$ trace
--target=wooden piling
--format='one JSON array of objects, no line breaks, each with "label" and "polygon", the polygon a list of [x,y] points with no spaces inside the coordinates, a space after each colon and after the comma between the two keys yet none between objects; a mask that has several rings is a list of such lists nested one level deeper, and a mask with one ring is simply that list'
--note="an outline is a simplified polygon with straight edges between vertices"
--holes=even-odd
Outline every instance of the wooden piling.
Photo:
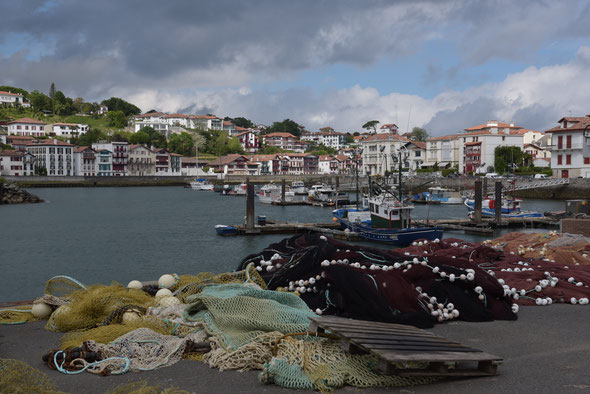
[{"label": "wooden piling", "polygon": [[478,180],[475,181],[475,187],[474,206],[474,210],[473,219],[477,224],[481,223],[482,215],[482,181],[478,179]]},{"label": "wooden piling", "polygon": [[286,180],[283,178],[281,181],[281,202],[283,205],[286,201],[285,197],[286,189]]},{"label": "wooden piling", "polygon": [[248,177],[246,180],[247,187],[246,190],[246,229],[254,229],[254,217],[255,213],[254,202],[254,185],[250,181]]},{"label": "wooden piling", "polygon": [[502,196],[502,182],[500,181],[496,181],[495,184],[495,221],[497,224],[501,223],[501,218]]}]

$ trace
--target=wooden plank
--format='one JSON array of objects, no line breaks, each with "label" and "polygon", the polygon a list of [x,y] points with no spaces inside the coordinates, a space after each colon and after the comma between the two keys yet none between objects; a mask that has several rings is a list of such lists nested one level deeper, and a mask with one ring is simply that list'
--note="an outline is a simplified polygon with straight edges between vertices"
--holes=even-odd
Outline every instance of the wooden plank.
[{"label": "wooden plank", "polygon": [[461,348],[449,346],[439,345],[441,346],[422,346],[415,344],[404,345],[400,344],[369,344],[354,342],[358,345],[366,349],[371,350],[392,351],[409,352],[407,351],[418,352],[438,352],[442,351],[455,352],[482,352],[476,349],[466,348]]},{"label": "wooden plank", "polygon": [[410,341],[390,340],[379,338],[367,338],[363,339],[353,338],[349,338],[357,343],[368,346],[373,345],[406,346],[434,347],[439,346],[443,346],[451,348],[460,349],[473,349],[469,347],[459,344],[452,343],[448,343],[443,341],[435,342],[431,341],[427,342],[423,341]]},{"label": "wooden plank", "polygon": [[404,335],[413,337],[418,338],[433,338],[442,339],[443,337],[433,334],[426,332],[421,332],[401,331],[394,328],[390,329],[384,328],[375,328],[371,329],[367,327],[360,327],[338,326],[332,325],[334,326],[323,326],[322,329],[338,332],[347,332],[352,334],[355,333],[362,333],[368,331],[378,333],[396,335]]},{"label": "wooden plank", "polygon": [[392,351],[382,351],[378,352],[372,352],[372,353],[380,356],[393,363],[400,362],[411,361],[434,362],[440,361],[445,362],[479,361],[499,361],[501,358],[482,352],[473,353],[467,352],[449,352],[427,353],[404,353]]},{"label": "wooden plank", "polygon": [[343,335],[346,334],[338,331],[336,335],[340,335],[360,342],[368,341],[373,342],[387,341],[405,343],[442,343],[446,344],[466,347],[466,346],[455,342],[447,341],[443,338],[435,338],[419,337],[400,335],[375,334],[369,333],[357,333],[353,335]]}]

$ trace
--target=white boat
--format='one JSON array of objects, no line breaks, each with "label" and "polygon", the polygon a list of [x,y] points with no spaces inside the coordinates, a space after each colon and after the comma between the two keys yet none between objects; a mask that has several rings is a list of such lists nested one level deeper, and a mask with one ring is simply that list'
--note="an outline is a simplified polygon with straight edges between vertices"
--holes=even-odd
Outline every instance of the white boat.
[{"label": "white boat", "polygon": [[430,195],[425,198],[429,202],[437,202],[441,204],[463,204],[463,199],[459,193],[453,189],[449,189],[440,187],[432,187],[428,189]]},{"label": "white boat", "polygon": [[321,202],[330,202],[336,197],[337,193],[332,187],[324,184],[313,185],[309,190],[308,195],[313,200]]},{"label": "white boat", "polygon": [[[518,198],[512,198],[504,196],[503,195],[501,209],[501,217],[506,218],[528,218],[543,217],[542,213],[534,211],[525,211],[521,210],[520,204],[522,200]],[[488,197],[482,201],[482,217],[493,218],[495,217],[495,198],[491,197]],[[475,207],[475,199],[466,199],[464,204],[468,209],[469,218],[473,216]]]},{"label": "white boat", "polygon": [[207,183],[206,179],[202,178],[203,179],[198,179],[190,182],[190,188],[194,190],[200,190],[213,191],[215,185]]},{"label": "white boat", "polygon": [[304,182],[302,181],[293,181],[291,184],[291,191],[292,191],[296,194],[306,194],[308,193],[308,189],[305,186]]}]

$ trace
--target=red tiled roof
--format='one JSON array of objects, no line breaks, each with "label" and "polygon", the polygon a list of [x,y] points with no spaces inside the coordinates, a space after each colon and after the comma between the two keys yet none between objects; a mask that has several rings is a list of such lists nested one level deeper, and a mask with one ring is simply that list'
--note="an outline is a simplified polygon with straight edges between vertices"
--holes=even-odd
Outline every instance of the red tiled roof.
[{"label": "red tiled roof", "polygon": [[162,118],[188,118],[189,116],[190,115],[176,113],[175,114],[171,114],[163,115]]},{"label": "red tiled roof", "polygon": [[237,126],[235,126],[235,130],[250,131],[250,129]]},{"label": "red tiled roof", "polygon": [[24,151],[20,150],[4,150],[0,151],[0,156],[8,156],[13,157],[18,156],[22,156],[26,153]]},{"label": "red tiled roof", "polygon": [[483,135],[512,135],[501,131],[498,131],[494,133],[488,130],[483,130],[479,131],[476,131],[467,133],[463,133],[458,136],[464,136]]},{"label": "red tiled roof", "polygon": [[380,129],[384,129],[397,128],[397,125],[395,124],[385,124],[381,126]]},{"label": "red tiled roof", "polygon": [[77,124],[67,123],[54,123],[54,126],[72,126],[77,127]]},{"label": "red tiled roof", "polygon": [[28,124],[36,124],[45,125],[45,123],[38,120],[27,117],[23,118],[21,118],[10,122],[7,124],[15,124],[19,123]]},{"label": "red tiled roof", "polygon": [[483,142],[479,141],[475,141],[473,142],[466,142],[465,145],[466,146],[479,145]]},{"label": "red tiled roof", "polygon": [[207,115],[192,115],[188,117],[191,119],[219,119],[215,116]]},{"label": "red tiled roof", "polygon": [[251,161],[258,161],[256,162],[272,160],[278,155],[276,154],[264,154],[260,155],[252,155],[248,156]]},{"label": "red tiled roof", "polygon": [[411,141],[408,143],[410,143],[416,146],[421,149],[426,149],[426,143],[421,141]]},{"label": "red tiled roof", "polygon": [[467,131],[481,130],[484,129],[497,127],[498,128],[511,128],[518,129],[522,128],[521,126],[511,125],[506,123],[500,122],[494,122],[498,125],[496,126],[489,126],[487,123],[471,127],[464,129]]},{"label": "red tiled roof", "polygon": [[29,146],[72,146],[73,148],[73,145],[56,139],[43,139],[45,140],[30,141],[25,145]]},{"label": "red tiled roof", "polygon": [[367,137],[364,141],[391,141],[396,140],[400,141],[405,142],[409,141],[409,139],[400,135],[392,134],[386,133],[388,134],[374,134]]},{"label": "red tiled roof", "polygon": [[319,158],[320,161],[330,161],[336,159],[333,156],[329,155],[320,155]]},{"label": "red tiled roof", "polygon": [[546,133],[562,132],[577,131],[582,131],[586,129],[586,128],[590,129],[590,117],[565,117],[560,119],[558,123],[562,123],[564,120],[568,122],[572,122],[572,125],[566,128],[560,127],[562,126],[557,126],[546,131]]},{"label": "red tiled roof", "polygon": [[274,137],[291,138],[296,139],[296,138],[293,134],[285,132],[275,132],[273,133],[267,134],[263,136],[264,138],[269,137]]},{"label": "red tiled roof", "polygon": [[232,154],[224,156],[223,156],[213,160],[208,163],[212,166],[216,166],[228,164],[236,160],[241,157],[245,158],[246,160],[250,159],[247,156],[238,154]]},{"label": "red tiled roof", "polygon": [[134,115],[134,118],[142,118],[147,117],[160,116],[165,115],[165,113],[159,112],[155,112],[153,113],[148,113],[136,115]]},{"label": "red tiled roof", "polygon": [[20,96],[22,97],[23,95],[19,93],[15,93],[3,91],[0,91],[0,94],[7,95]]}]

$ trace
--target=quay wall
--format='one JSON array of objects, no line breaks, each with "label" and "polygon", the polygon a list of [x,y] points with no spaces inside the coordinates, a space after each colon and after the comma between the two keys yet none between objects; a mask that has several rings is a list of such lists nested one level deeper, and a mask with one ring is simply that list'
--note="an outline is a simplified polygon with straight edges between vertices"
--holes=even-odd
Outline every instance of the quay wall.
[{"label": "quay wall", "polygon": [[[185,185],[196,178],[193,176],[147,176],[135,177],[131,176],[121,177],[87,177],[75,176],[69,177],[39,176],[21,177],[5,176],[6,181],[13,182],[22,187],[111,187],[134,186],[180,186]],[[516,192],[517,197],[535,199],[554,199],[558,200],[575,199],[590,199],[590,179],[570,179],[570,184],[560,186],[522,190]],[[265,175],[263,176],[249,176],[250,181],[256,184],[280,183],[284,178],[288,184],[296,180],[303,180],[308,186],[315,183],[319,183],[347,185],[350,192],[354,190],[355,176],[317,175]],[[433,186],[438,186],[460,190],[473,189],[475,178],[438,178],[434,180],[416,177],[403,180],[404,193],[416,193],[424,191]],[[245,182],[247,177],[239,175],[229,175],[222,178],[215,176],[206,176],[207,180],[217,185],[226,184],[237,184]],[[366,178],[361,180],[361,190],[366,190]],[[510,190],[510,182],[504,181],[504,187]],[[493,186],[493,180],[489,179],[487,187]]]}]

